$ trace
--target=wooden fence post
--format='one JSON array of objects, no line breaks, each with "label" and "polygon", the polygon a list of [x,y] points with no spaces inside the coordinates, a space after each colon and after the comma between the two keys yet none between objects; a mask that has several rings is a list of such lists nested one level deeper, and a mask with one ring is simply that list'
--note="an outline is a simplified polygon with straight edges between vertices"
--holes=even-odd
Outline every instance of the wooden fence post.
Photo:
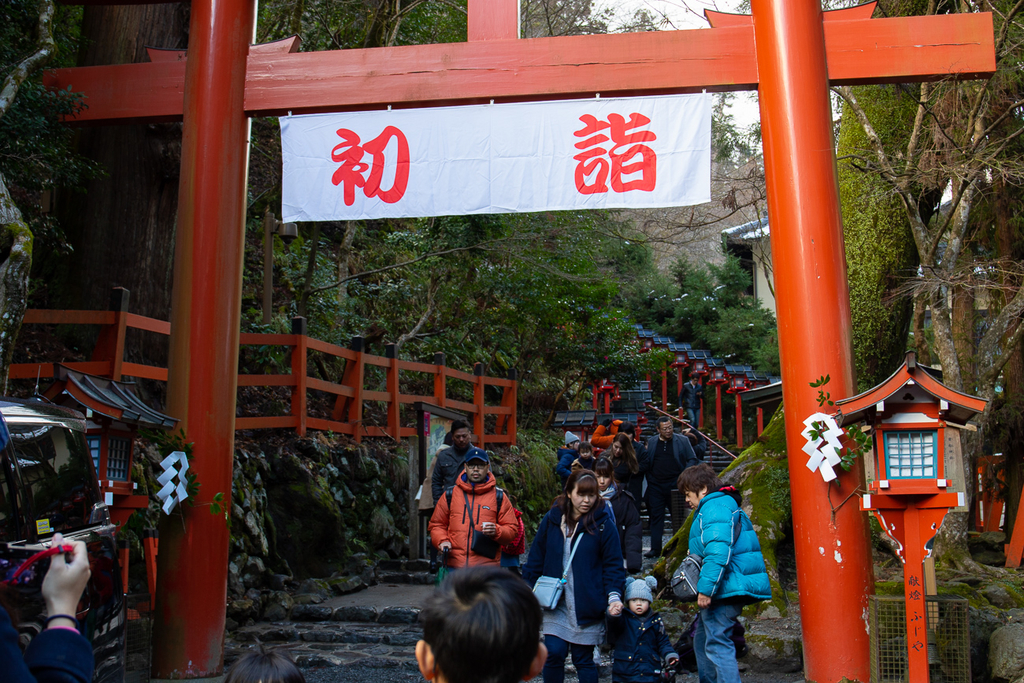
[{"label": "wooden fence post", "polygon": [[517,434],[517,372],[515,368],[511,368],[508,372],[507,378],[512,382],[511,386],[505,388],[502,395],[501,406],[510,408],[510,413],[504,417],[503,424],[503,433],[510,436],[509,445],[515,445]]},{"label": "wooden fence post", "polygon": [[385,349],[385,356],[390,362],[387,369],[386,388],[389,394],[388,415],[388,427],[392,437],[399,443],[401,439],[401,425],[399,368],[397,356],[397,348],[395,344],[386,344]]},{"label": "wooden fence post", "polygon": [[346,421],[353,425],[352,437],[356,443],[360,443],[362,439],[362,397],[365,369],[363,354],[364,342],[363,337],[355,336],[350,343],[350,348],[355,354],[355,359],[347,361],[341,384],[353,388],[353,397],[347,398],[339,397],[331,418],[336,421]]},{"label": "wooden fence post", "polygon": [[434,398],[435,402],[438,407],[446,407],[446,363],[445,354],[439,352],[434,354],[434,364],[438,367],[434,376]]},{"label": "wooden fence post", "polygon": [[300,437],[306,435],[307,411],[307,367],[308,363],[307,352],[308,347],[307,326],[307,320],[303,317],[294,317],[291,322],[292,326],[291,331],[295,338],[291,353],[291,373],[295,379],[295,383],[292,389],[292,397],[291,402],[292,414],[296,419],[296,432]]},{"label": "wooden fence post", "polygon": [[473,373],[476,378],[474,385],[474,399],[475,411],[473,420],[474,422],[474,433],[478,435],[478,446],[484,449],[486,442],[484,411],[485,407],[484,398],[485,379],[484,376],[484,367],[483,363],[475,363],[473,369]]},{"label": "wooden fence post", "polygon": [[115,312],[114,324],[102,328],[93,351],[91,361],[106,361],[110,363],[109,378],[119,382],[122,377],[122,369],[124,353],[126,328],[130,291],[119,286],[112,289],[108,310]]}]

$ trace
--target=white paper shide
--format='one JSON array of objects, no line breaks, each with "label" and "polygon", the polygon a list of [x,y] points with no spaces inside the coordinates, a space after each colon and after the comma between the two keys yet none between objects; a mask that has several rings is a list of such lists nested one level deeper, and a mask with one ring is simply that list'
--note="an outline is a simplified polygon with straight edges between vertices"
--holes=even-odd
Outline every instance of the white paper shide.
[{"label": "white paper shide", "polygon": [[605,208],[649,208],[698,204],[710,201],[711,98],[707,93],[637,98],[597,99],[294,116],[281,119],[283,160],[283,220],[288,221],[344,220]]}]

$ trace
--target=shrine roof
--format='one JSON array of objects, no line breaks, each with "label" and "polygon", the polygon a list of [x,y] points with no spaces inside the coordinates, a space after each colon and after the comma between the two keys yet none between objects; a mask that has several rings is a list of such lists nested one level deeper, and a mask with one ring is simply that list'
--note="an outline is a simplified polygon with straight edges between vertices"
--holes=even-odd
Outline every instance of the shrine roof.
[{"label": "shrine roof", "polygon": [[769,219],[766,217],[721,230],[728,242],[741,242],[756,241],[768,237],[770,233]]},{"label": "shrine roof", "polygon": [[178,423],[178,419],[164,414],[147,406],[133,392],[134,383],[117,381],[76,371],[60,364],[54,364],[54,383],[46,390],[46,397],[58,403],[63,403],[60,398],[65,397],[96,413],[126,423],[148,428],[171,429]]},{"label": "shrine roof", "polygon": [[[879,404],[891,399],[898,393],[903,392],[895,403],[904,404],[928,396],[938,402],[946,401],[947,406],[940,411],[941,418],[951,423],[963,425],[986,408],[987,401],[949,388],[934,377],[932,369],[917,364],[915,353],[909,352],[904,363],[885,381],[873,388],[856,396],[836,401],[836,421],[841,426],[871,418]],[[909,387],[913,391],[903,391]]]}]

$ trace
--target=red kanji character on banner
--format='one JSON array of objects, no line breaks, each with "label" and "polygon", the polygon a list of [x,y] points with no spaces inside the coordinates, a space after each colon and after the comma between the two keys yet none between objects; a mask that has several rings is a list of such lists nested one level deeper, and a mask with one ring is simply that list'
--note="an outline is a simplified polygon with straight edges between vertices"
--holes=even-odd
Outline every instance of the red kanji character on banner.
[{"label": "red kanji character on banner", "polygon": [[[369,198],[376,196],[386,203],[395,203],[401,199],[408,185],[410,161],[408,142],[402,131],[393,126],[388,126],[375,138],[361,146],[359,134],[347,129],[338,129],[337,134],[344,140],[333,148],[331,156],[332,160],[342,164],[332,175],[332,183],[336,185],[343,184],[343,196],[346,206],[351,206],[355,201],[355,187],[362,187],[365,195]],[[387,191],[380,189],[385,163],[384,151],[392,137],[397,140],[397,156],[395,177],[392,187]],[[367,152],[372,156],[372,164],[361,161]],[[363,176],[369,170],[369,177]]]},{"label": "red kanji character on banner", "polygon": [[[653,191],[656,185],[656,154],[649,146],[639,143],[655,141],[657,136],[651,131],[627,132],[650,123],[650,119],[638,113],[631,113],[628,123],[621,114],[610,114],[607,121],[601,121],[589,114],[579,117],[585,127],[574,132],[574,136],[587,138],[575,144],[576,149],[586,150],[572,157],[579,162],[575,171],[575,181],[578,191],[584,195],[608,192],[607,180],[610,174],[612,190],[620,193],[632,190]],[[610,128],[610,139],[613,144],[610,150],[597,146],[609,141],[609,137],[599,132]],[[643,174],[639,179],[623,182],[622,176],[637,173]],[[597,172],[592,184],[587,184],[586,178]],[[640,160],[627,164],[638,156]]]}]

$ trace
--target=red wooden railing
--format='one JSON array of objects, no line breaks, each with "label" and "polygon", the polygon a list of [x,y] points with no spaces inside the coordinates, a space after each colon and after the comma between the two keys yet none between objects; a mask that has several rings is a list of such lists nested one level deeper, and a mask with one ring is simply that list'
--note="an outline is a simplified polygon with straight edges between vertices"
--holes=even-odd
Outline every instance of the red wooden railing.
[{"label": "red wooden railing", "polygon": [[[436,354],[432,364],[397,359],[394,345],[387,345],[385,357],[364,353],[362,337],[355,337],[348,349],[307,336],[305,318],[294,318],[292,334],[266,334],[244,333],[240,335],[240,346],[281,346],[290,349],[290,374],[238,374],[238,387],[290,387],[291,403],[289,414],[236,417],[235,430],[288,428],[303,436],[309,428],[350,435],[358,443],[364,436],[399,438],[416,435],[415,427],[402,425],[401,406],[419,401],[466,413],[472,418],[477,445],[516,443],[517,380],[513,369],[505,379],[484,376],[482,364],[477,363],[472,374],[449,368],[444,364],[444,354]],[[167,382],[167,368],[124,361],[125,336],[128,328],[169,336],[171,331],[170,323],[127,312],[127,290],[115,289],[110,311],[47,310],[31,309],[25,312],[24,324],[95,325],[102,329],[89,361],[64,363],[69,367],[82,372],[118,380],[125,376]],[[338,383],[307,375],[310,351],[345,360],[345,368]],[[53,377],[53,362],[11,364],[9,379],[47,379]],[[423,395],[402,393],[400,376],[403,371],[433,375],[433,394]],[[308,393],[311,389],[335,396],[331,418],[308,415]],[[369,425],[364,423],[364,404],[367,400],[387,403],[387,425]],[[382,367],[386,373],[385,392],[365,387],[366,366]],[[448,397],[448,379],[471,383],[473,391],[473,402]],[[488,386],[502,389],[499,405],[487,405],[485,398]],[[487,416],[495,416],[494,429],[489,434]]]}]

